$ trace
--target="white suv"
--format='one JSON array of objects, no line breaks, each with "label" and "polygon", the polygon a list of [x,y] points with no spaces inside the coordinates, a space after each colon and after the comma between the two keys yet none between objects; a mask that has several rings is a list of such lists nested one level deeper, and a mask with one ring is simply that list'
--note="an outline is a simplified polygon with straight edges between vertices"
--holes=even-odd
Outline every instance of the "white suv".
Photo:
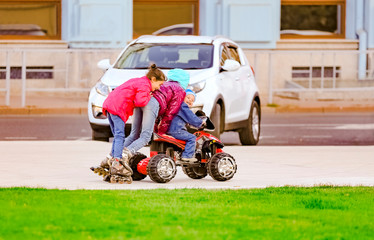
[{"label": "white suv", "polygon": [[[92,136],[94,140],[108,140],[111,135],[108,120],[102,115],[102,105],[109,92],[124,82],[132,78],[144,76],[150,63],[153,62],[167,74],[168,69],[181,68],[189,72],[190,76],[190,83],[188,88],[192,89],[197,95],[196,101],[193,108],[203,110],[212,120],[217,129],[212,134],[219,138],[220,133],[227,131],[238,131],[242,145],[255,145],[259,142],[261,113],[259,95],[252,68],[249,64],[241,48],[233,41],[224,37],[192,36],[141,36],[125,47],[113,65],[106,59],[99,61],[98,66],[106,71],[100,80],[92,89],[89,96],[88,109],[88,116],[93,132]],[[131,119],[127,124],[127,132],[130,123]]]}]

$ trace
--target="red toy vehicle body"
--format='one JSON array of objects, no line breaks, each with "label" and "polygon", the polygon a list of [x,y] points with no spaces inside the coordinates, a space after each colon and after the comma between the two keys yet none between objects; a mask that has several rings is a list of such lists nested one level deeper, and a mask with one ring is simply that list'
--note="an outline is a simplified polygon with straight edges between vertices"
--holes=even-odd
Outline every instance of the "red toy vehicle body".
[{"label": "red toy vehicle body", "polygon": [[[193,179],[200,179],[205,177],[209,174],[214,179],[218,181],[225,181],[231,179],[236,172],[237,168],[236,161],[230,154],[224,153],[222,149],[224,146],[222,142],[212,135],[202,130],[198,130],[194,134],[196,137],[196,149],[195,156],[198,160],[198,162],[191,164],[179,164],[179,160],[181,159],[181,154],[185,146],[185,141],[179,140],[167,135],[159,135],[154,133],[154,137],[150,147],[150,158],[147,158],[144,154],[136,153],[130,160],[130,165],[134,172],[132,176],[133,180],[143,180],[148,174],[152,180],[159,183],[164,183],[168,182],[175,177],[177,170],[177,165],[180,165],[186,175]],[[210,129],[215,128],[208,118]]]}]

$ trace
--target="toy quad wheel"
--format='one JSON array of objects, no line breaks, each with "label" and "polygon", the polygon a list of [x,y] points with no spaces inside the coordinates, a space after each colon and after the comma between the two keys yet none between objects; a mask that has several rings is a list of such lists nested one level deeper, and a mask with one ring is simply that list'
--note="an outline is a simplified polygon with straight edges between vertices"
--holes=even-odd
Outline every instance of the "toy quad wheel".
[{"label": "toy quad wheel", "polygon": [[230,179],[233,177],[237,170],[237,165],[235,160],[230,154],[224,153],[215,153],[211,158],[208,163],[208,172],[210,176],[214,179],[218,181],[225,181]]},{"label": "toy quad wheel", "polygon": [[138,181],[143,179],[146,178],[147,175],[145,175],[141,173],[138,172],[137,167],[139,162],[144,159],[147,158],[146,155],[142,154],[143,153],[136,152],[133,157],[129,160],[129,164],[132,170],[133,170],[133,174],[132,177],[133,181]]},{"label": "toy quad wheel", "polygon": [[201,179],[207,176],[207,168],[204,166],[182,166],[183,172],[189,177],[193,179]]},{"label": "toy quad wheel", "polygon": [[168,156],[169,155],[163,154],[157,154],[150,159],[148,164],[147,167],[147,172],[151,179],[155,182],[160,183],[164,183],[168,182],[175,177],[176,173],[176,165],[173,159]]}]

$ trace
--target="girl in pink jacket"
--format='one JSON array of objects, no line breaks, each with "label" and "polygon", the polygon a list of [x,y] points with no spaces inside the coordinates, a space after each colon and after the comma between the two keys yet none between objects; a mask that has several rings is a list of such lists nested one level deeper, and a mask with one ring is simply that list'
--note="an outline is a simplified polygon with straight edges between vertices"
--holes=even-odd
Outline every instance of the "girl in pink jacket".
[{"label": "girl in pink jacket", "polygon": [[125,133],[125,124],[129,117],[129,116],[133,115],[134,108],[145,107],[151,99],[151,92],[159,89],[165,80],[165,76],[162,71],[153,63],[145,77],[130,79],[113,90],[108,96],[104,102],[103,107],[103,114],[107,116],[109,121],[111,130],[114,136],[111,153],[111,157],[107,157],[101,164],[102,167],[110,167],[110,175],[119,175],[131,178],[132,170],[128,163],[128,159],[122,159],[122,152],[124,147]]},{"label": "girl in pink jacket", "polygon": [[151,139],[153,131],[159,134],[165,134],[167,131],[173,118],[178,112],[185,96],[185,90],[189,83],[190,78],[189,73],[182,69],[172,69],[168,71],[167,76],[168,80],[161,86],[159,90],[153,92],[153,96],[149,102],[145,107],[135,109],[132,119],[132,126],[130,135],[126,139],[124,144],[123,157],[125,159],[129,159],[140,149],[149,143]]}]

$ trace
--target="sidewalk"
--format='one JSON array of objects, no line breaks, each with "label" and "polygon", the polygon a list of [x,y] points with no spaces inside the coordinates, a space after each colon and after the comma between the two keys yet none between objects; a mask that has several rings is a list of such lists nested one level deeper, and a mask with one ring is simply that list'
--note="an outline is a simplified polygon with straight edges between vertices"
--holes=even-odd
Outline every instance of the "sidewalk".
[{"label": "sidewalk", "polygon": [[[0,176],[0,187],[33,187],[67,189],[152,189],[160,188],[169,189],[183,188],[234,189],[261,188],[273,186],[313,186],[318,185],[355,186],[359,185],[368,186],[374,186],[374,163],[373,158],[374,146],[296,146],[288,147],[258,146],[254,147],[234,146],[228,146],[223,149],[235,158],[238,166],[237,172],[231,180],[223,182],[215,181],[209,176],[199,180],[191,179],[185,175],[180,167],[177,168],[177,176],[168,183],[162,184],[152,182],[148,176],[140,181],[135,181],[131,184],[112,184],[102,181],[102,177],[93,173],[89,168],[100,163],[102,159],[109,151],[111,147],[111,143],[93,141],[0,141],[0,149],[1,155],[0,168],[2,172]],[[149,156],[149,148],[144,148],[140,151]]]},{"label": "sidewalk", "polygon": [[[0,99],[0,114],[7,115],[38,114],[81,114],[85,115],[87,112],[88,97],[68,97],[38,96],[26,96],[26,107],[21,107],[21,96],[15,96],[10,99],[10,106],[5,106],[5,102],[4,98]],[[369,100],[353,101],[355,100],[337,101],[306,101],[291,99],[285,99],[277,98],[276,100],[277,104],[267,106],[265,98],[262,98],[262,112],[282,113],[287,112],[365,112],[374,112],[374,101]]]}]

